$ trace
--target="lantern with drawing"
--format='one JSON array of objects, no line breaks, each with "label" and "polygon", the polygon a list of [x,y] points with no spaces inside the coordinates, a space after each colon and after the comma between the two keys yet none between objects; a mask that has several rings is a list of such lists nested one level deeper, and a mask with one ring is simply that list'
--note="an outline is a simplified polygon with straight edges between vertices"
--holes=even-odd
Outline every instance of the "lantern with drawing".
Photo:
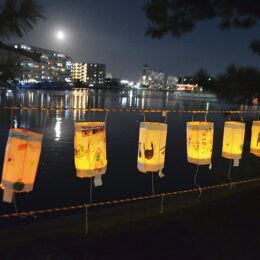
[{"label": "lantern with drawing", "polygon": [[75,165],[78,177],[83,178],[87,177],[89,178],[94,177],[95,186],[99,186],[102,185],[101,175],[105,174],[107,168],[106,147],[106,137],[105,122],[81,122],[79,123],[75,123],[74,148],[75,153],[74,156]]},{"label": "lantern with drawing", "polygon": [[210,122],[205,122],[198,121],[194,122],[187,122],[186,135],[187,143],[186,141],[187,147],[187,158],[189,163],[191,163],[199,165],[211,165],[212,152],[213,146],[214,123]]},{"label": "lantern with drawing", "polygon": [[42,140],[43,136],[44,135],[23,129],[13,128],[9,130],[9,135],[6,147],[3,169],[1,186],[4,190],[4,194],[3,201],[8,202],[12,202],[12,196],[14,192],[28,192],[32,191],[37,171],[40,155],[41,154]]},{"label": "lantern with drawing", "polygon": [[260,122],[259,120],[257,121],[253,121],[251,133],[251,139],[250,148],[250,152],[258,157],[260,157]]},{"label": "lantern with drawing", "polygon": [[243,150],[245,131],[245,123],[233,121],[226,121],[224,127],[224,132],[222,150],[222,156],[225,158],[229,159],[234,160],[234,166],[239,166],[239,159],[241,159]]},{"label": "lantern with drawing", "polygon": [[138,170],[143,173],[154,172],[159,172],[159,177],[163,177],[162,169],[164,168],[165,154],[166,143],[167,131],[167,124],[162,123],[150,122],[141,122],[139,130],[139,142],[138,147],[137,166]]}]

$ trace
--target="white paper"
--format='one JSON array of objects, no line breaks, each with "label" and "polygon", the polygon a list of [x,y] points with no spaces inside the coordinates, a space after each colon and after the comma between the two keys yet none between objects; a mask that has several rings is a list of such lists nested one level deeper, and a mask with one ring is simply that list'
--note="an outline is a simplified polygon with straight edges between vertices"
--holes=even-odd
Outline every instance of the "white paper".
[{"label": "white paper", "polygon": [[94,179],[94,185],[95,187],[102,186],[103,185],[102,180],[102,176],[101,175],[99,176],[95,176]]},{"label": "white paper", "polygon": [[159,170],[158,175],[161,179],[162,178],[165,177],[165,176],[162,171],[163,170]]},{"label": "white paper", "polygon": [[13,202],[12,201],[13,194],[13,190],[11,189],[7,189],[7,187],[4,191],[3,197],[3,201],[9,203]]},{"label": "white paper", "polygon": [[234,165],[234,167],[238,167],[239,165],[239,159],[234,159],[233,167]]}]

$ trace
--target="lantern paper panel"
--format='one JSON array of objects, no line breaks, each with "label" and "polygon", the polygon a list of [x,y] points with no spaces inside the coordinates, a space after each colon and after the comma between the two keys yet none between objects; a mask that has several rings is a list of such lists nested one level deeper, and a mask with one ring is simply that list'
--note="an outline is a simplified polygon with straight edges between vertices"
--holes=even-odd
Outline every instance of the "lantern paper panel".
[{"label": "lantern paper panel", "polygon": [[243,150],[245,131],[245,123],[233,121],[226,121],[224,125],[224,132],[222,148],[222,156],[225,158],[234,160],[234,166],[239,166],[239,159],[241,159]]},{"label": "lantern paper panel", "polygon": [[9,135],[6,147],[4,161],[1,186],[4,190],[4,196],[3,201],[8,202],[12,202],[12,198],[13,192],[28,192],[32,191],[37,171],[40,156],[41,152],[42,142],[43,135],[41,134],[22,129],[14,128],[9,130]]},{"label": "lantern paper panel", "polygon": [[75,161],[75,165],[78,177],[82,178],[87,177],[95,177],[94,182],[96,186],[102,185],[101,179],[101,175],[105,174],[107,167],[106,144],[106,135],[105,122],[82,122],[78,123],[75,123],[75,128],[74,145],[75,155],[74,157]]},{"label": "lantern paper panel", "polygon": [[151,172],[159,172],[159,176],[162,177],[163,175],[161,171],[164,167],[167,132],[167,124],[152,122],[140,122],[139,135],[138,154],[137,163],[137,167],[139,171],[144,173]]},{"label": "lantern paper panel", "polygon": [[205,122],[197,121],[195,122],[187,122],[186,134],[187,154],[187,158],[189,163],[191,163],[199,165],[211,165],[212,152],[213,146],[214,124],[215,123],[209,122]]},{"label": "lantern paper panel", "polygon": [[251,139],[250,148],[250,152],[258,157],[260,157],[260,122],[259,120],[257,121],[253,121],[251,133]]}]

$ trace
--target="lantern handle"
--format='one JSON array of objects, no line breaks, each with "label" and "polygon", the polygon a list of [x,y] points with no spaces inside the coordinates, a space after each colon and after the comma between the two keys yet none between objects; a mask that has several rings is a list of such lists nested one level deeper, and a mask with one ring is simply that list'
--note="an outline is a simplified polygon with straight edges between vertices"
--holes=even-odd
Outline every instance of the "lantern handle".
[{"label": "lantern handle", "polygon": [[104,121],[107,122],[108,113],[110,112],[106,112]]},{"label": "lantern handle", "polygon": [[231,121],[231,114],[230,112],[228,119],[228,121]]},{"label": "lantern handle", "polygon": [[168,112],[164,110],[162,113],[162,117],[165,117],[164,123],[166,123],[167,122]]},{"label": "lantern handle", "polygon": [[240,115],[241,122],[244,122],[243,117],[241,112]]},{"label": "lantern handle", "polygon": [[194,120],[194,112],[192,112],[192,123]]},{"label": "lantern handle", "polygon": [[144,111],[143,114],[144,119],[143,119],[145,123],[146,121],[146,116]]},{"label": "lantern handle", "polygon": [[208,110],[205,114],[205,122],[207,122],[207,120]]}]

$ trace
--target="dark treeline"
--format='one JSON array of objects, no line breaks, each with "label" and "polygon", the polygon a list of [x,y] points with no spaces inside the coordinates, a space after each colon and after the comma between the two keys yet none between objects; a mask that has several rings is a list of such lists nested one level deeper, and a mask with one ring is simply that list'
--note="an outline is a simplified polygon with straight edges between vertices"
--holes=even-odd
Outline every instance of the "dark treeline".
[{"label": "dark treeline", "polygon": [[211,77],[206,70],[200,69],[192,78],[193,82],[201,86],[206,90],[217,94],[219,98],[224,99],[231,101],[238,102],[242,102],[250,105],[256,97],[258,100],[260,97],[260,71],[255,68],[245,67],[237,67],[234,65],[230,65],[227,69],[225,73],[220,74],[215,77]]}]

